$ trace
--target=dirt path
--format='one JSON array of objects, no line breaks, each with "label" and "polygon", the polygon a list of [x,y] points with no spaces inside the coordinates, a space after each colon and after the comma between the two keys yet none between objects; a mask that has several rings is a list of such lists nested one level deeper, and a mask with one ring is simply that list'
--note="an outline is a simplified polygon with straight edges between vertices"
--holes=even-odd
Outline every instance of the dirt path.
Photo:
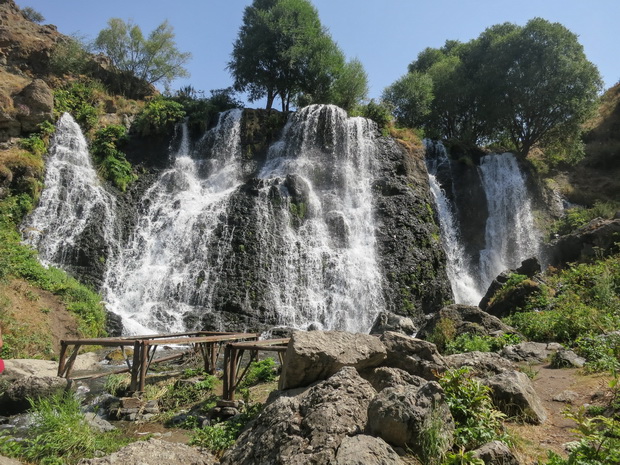
[{"label": "dirt path", "polygon": [[583,370],[574,368],[554,369],[545,364],[532,366],[536,375],[533,380],[533,384],[548,414],[548,420],[541,426],[511,424],[510,429],[515,433],[523,451],[522,464],[535,464],[537,459],[545,460],[549,451],[553,451],[561,455],[566,456],[565,444],[575,440],[575,436],[572,430],[576,423],[566,418],[562,413],[566,408],[577,409],[582,406],[595,405],[603,405],[608,398],[609,392],[608,385],[609,377],[605,375],[584,375]]}]

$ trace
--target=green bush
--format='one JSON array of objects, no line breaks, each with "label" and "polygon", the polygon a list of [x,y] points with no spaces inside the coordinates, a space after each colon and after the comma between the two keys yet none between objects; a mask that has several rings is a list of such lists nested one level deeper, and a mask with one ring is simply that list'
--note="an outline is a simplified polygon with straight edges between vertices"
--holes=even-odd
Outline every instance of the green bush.
[{"label": "green bush", "polygon": [[263,360],[251,363],[247,373],[238,387],[241,388],[246,388],[262,382],[269,382],[275,380],[277,376],[276,363],[273,358],[267,358]]},{"label": "green bush", "polygon": [[181,104],[170,99],[161,97],[151,100],[137,116],[134,124],[138,132],[143,136],[165,134],[171,131],[177,123],[185,117],[185,112]]},{"label": "green bush", "polygon": [[234,98],[234,90],[230,88],[211,90],[211,97],[200,97],[205,93],[196,91],[192,86],[186,86],[178,91],[172,99],[176,102],[180,103],[183,107],[190,129],[201,131],[205,131],[215,120],[220,112],[236,108],[243,108],[243,103]]},{"label": "green bush", "polygon": [[86,73],[89,60],[89,54],[81,40],[77,37],[69,37],[64,40],[58,41],[51,53],[50,60],[50,66],[52,73],[62,76],[67,74],[72,75],[78,75]]},{"label": "green bush", "polygon": [[608,219],[613,218],[616,212],[620,210],[620,202],[608,202],[596,201],[591,208],[575,207],[567,210],[562,218],[555,221],[552,225],[550,231],[551,235],[564,235],[569,234],[587,224],[592,220],[599,217]]},{"label": "green bush", "polygon": [[110,454],[132,441],[119,430],[115,431],[102,433],[94,430],[86,420],[82,414],[79,401],[70,393],[68,394],[59,394],[49,397],[31,401],[31,412],[33,419],[33,423],[30,427],[28,437],[25,441],[16,441],[4,433],[0,437],[0,455],[5,455],[40,464],[74,464],[83,458],[91,458],[98,454]]},{"label": "green bush", "polygon": [[137,179],[137,175],[134,173],[132,165],[127,161],[125,155],[119,148],[127,140],[127,131],[125,127],[121,125],[110,125],[95,132],[90,148],[91,153],[98,167],[98,171],[101,176],[123,192],[126,190],[129,185]]},{"label": "green bush", "polygon": [[440,377],[439,382],[445,393],[447,402],[456,425],[455,434],[455,446],[467,449],[473,449],[493,440],[498,440],[507,442],[508,438],[503,427],[503,422],[505,415],[494,408],[490,393],[490,388],[482,384],[471,376],[471,369],[465,366],[464,368],[449,370]]},{"label": "green bush", "polygon": [[604,335],[599,335],[591,337],[585,336],[577,339],[575,348],[577,353],[586,359],[585,369],[590,372],[602,372],[609,371],[616,372],[620,371],[620,334],[615,333]]},{"label": "green bush", "polygon": [[206,400],[210,396],[217,381],[215,376],[207,375],[204,380],[196,382],[178,381],[173,384],[169,385],[164,393],[159,399],[159,405],[162,410],[174,410],[181,406],[186,406]]},{"label": "green bush", "polygon": [[516,344],[522,341],[518,335],[512,334],[507,334],[497,337],[467,333],[458,335],[454,340],[446,341],[445,354],[453,354],[477,351],[484,352],[497,352],[507,345]]},{"label": "green bush", "polygon": [[390,125],[393,119],[391,108],[386,104],[382,102],[378,103],[371,99],[366,105],[362,105],[358,107],[351,112],[351,116],[362,116],[376,122],[380,129],[384,130]]},{"label": "green bush", "polygon": [[81,126],[85,132],[97,126],[99,113],[97,93],[102,92],[101,85],[93,81],[87,81],[85,82],[76,82],[65,87],[54,91],[54,111],[57,117],[66,112],[70,113]]},{"label": "green bush", "polygon": [[21,148],[27,150],[33,154],[37,156],[41,156],[45,154],[47,150],[47,145],[43,139],[37,134],[33,134],[27,138],[21,139],[19,143]]}]

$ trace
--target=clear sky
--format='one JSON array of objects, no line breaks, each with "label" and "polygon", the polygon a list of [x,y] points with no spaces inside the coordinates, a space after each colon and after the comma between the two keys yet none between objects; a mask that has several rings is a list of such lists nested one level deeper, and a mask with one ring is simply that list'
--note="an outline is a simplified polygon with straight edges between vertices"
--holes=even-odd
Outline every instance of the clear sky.
[{"label": "clear sky", "polygon": [[[606,88],[613,86],[620,78],[620,0],[332,0],[311,0],[318,10],[320,18],[347,57],[360,59],[368,74],[371,98],[379,98],[383,89],[405,73],[408,64],[426,47],[441,47],[448,38],[465,42],[474,38],[491,25],[507,22],[523,25],[531,18],[538,17],[562,24],[578,36],[588,58],[599,68]],[[193,53],[188,67],[191,77],[172,83],[173,90],[190,83],[195,89],[207,91],[231,86],[233,80],[225,69],[241,23],[244,9],[252,0],[15,0],[20,7],[29,6],[42,13],[48,23],[56,25],[62,34],[77,33],[93,40],[111,17],[131,19],[147,34],[166,18],[174,28],[178,49]]]}]

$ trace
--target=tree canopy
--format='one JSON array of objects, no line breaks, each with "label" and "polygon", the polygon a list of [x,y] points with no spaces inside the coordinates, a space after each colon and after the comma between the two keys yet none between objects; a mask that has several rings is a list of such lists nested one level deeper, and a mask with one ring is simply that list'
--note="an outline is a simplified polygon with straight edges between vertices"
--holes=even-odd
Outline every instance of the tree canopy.
[{"label": "tree canopy", "polygon": [[191,57],[191,53],[180,52],[176,46],[173,28],[166,20],[158,26],[145,38],[139,26],[134,24],[130,20],[126,22],[118,18],[111,18],[108,22],[108,27],[100,31],[94,43],[95,49],[105,53],[117,69],[127,72],[150,84],[161,83],[166,85],[176,78],[189,76],[184,66]]},{"label": "tree canopy", "polygon": [[243,22],[233,48],[228,68],[234,79],[235,90],[247,92],[251,102],[266,96],[267,110],[271,108],[276,97],[281,99],[283,112],[288,110],[292,102],[303,104],[316,103],[335,103],[347,107],[364,98],[367,92],[367,79],[361,63],[355,59],[346,64],[343,53],[320,22],[317,10],[308,0],[256,0],[244,10]]},{"label": "tree canopy", "polygon": [[[395,106],[395,115],[402,124],[417,124],[423,127],[431,138],[455,138],[465,144],[500,142],[525,156],[534,145],[553,147],[573,144],[582,124],[592,112],[601,86],[601,79],[597,69],[586,57],[576,35],[558,23],[552,23],[540,18],[533,18],[524,27],[506,23],[490,27],[477,38],[469,42],[448,41],[440,49],[426,48],[409,67],[409,74],[385,89],[384,98]],[[432,94],[429,112],[421,118],[410,119],[412,101],[420,96],[410,96],[413,88],[421,86],[429,77],[432,82]]]}]

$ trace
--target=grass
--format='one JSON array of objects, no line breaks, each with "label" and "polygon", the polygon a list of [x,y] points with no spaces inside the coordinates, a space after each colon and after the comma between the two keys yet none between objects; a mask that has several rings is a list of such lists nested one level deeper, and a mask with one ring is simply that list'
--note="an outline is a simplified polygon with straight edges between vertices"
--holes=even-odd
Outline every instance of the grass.
[{"label": "grass", "polygon": [[99,432],[93,429],[82,414],[80,403],[72,393],[64,393],[37,400],[31,402],[31,412],[33,419],[33,424],[30,428],[27,438],[23,441],[18,441],[4,433],[0,433],[0,454],[39,464],[74,464],[83,458],[90,458],[98,454],[108,454],[118,450],[132,441],[120,431],[104,432]]}]

